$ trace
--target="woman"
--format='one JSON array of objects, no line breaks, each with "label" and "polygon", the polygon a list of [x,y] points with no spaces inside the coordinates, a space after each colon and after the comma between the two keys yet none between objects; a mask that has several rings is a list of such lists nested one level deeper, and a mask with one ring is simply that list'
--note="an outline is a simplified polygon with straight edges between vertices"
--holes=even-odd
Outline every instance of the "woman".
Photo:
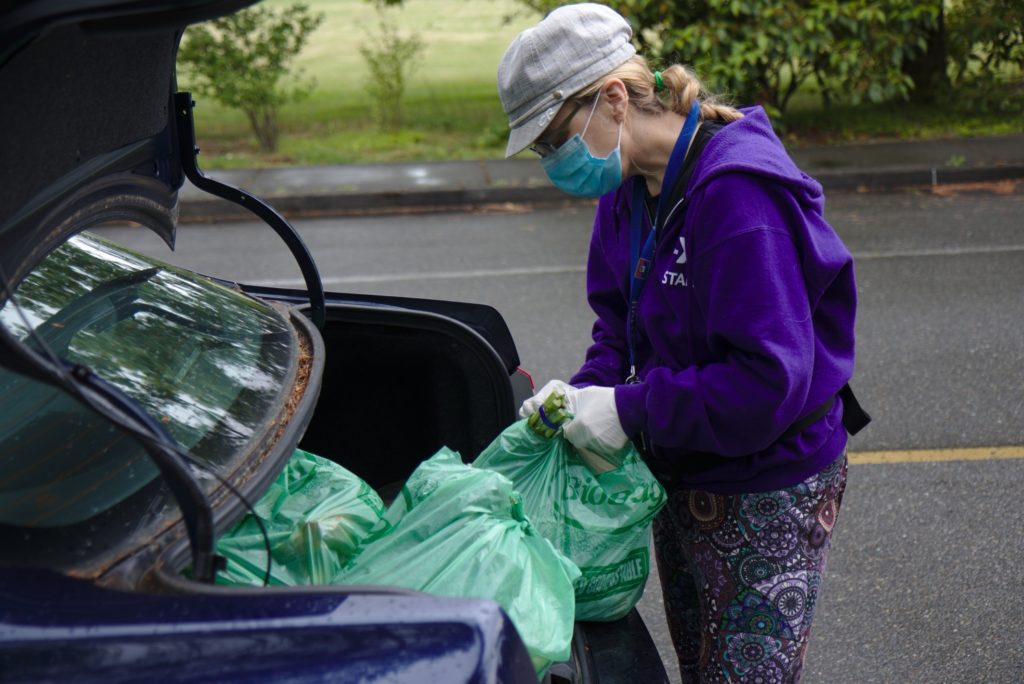
[{"label": "woman", "polygon": [[654,523],[655,546],[669,626],[683,675],[688,681],[798,681],[832,531],[846,482],[846,419],[854,432],[866,421],[845,385],[853,372],[856,293],[851,255],[823,217],[822,186],[795,168],[760,107],[736,110],[706,96],[694,74],[678,64],[654,73],[633,48],[628,22],[607,7],[590,3],[561,7],[513,40],[502,59],[497,78],[511,130],[506,156],[533,149],[553,183],[574,196],[599,197],[587,267],[588,300],[597,316],[585,362],[568,383],[553,380],[522,406],[526,416],[555,388],[565,392],[575,417],[564,428],[565,437],[580,449],[616,451],[632,440],[669,492],[669,502]]}]

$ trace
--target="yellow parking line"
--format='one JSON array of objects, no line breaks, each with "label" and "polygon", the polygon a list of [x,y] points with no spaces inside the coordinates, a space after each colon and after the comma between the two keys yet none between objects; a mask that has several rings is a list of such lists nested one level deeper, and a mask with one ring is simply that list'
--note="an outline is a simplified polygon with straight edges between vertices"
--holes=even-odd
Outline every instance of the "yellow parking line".
[{"label": "yellow parking line", "polygon": [[906,450],[850,452],[848,461],[852,464],[880,464],[924,462],[1024,459],[1024,446],[1006,446],[1002,447],[986,447],[947,449]]}]

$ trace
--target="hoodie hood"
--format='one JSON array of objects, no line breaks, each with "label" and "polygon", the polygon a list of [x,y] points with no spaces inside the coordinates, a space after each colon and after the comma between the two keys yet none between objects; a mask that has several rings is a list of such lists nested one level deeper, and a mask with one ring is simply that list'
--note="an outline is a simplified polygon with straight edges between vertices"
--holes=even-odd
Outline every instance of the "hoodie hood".
[{"label": "hoodie hood", "polygon": [[786,185],[802,204],[813,206],[821,212],[824,197],[821,184],[800,170],[790,157],[772,127],[769,118],[761,106],[739,109],[745,116],[725,126],[711,138],[697,162],[693,178],[686,193],[688,197],[714,178],[726,173],[739,172],[760,176]]}]

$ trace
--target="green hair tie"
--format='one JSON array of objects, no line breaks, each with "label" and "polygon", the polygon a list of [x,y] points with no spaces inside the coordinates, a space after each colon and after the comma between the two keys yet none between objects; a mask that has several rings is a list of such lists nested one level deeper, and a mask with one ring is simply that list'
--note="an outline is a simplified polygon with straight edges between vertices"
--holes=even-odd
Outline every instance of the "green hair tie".
[{"label": "green hair tie", "polygon": [[655,89],[656,92],[661,91],[665,89],[665,85],[660,71],[654,71]]}]

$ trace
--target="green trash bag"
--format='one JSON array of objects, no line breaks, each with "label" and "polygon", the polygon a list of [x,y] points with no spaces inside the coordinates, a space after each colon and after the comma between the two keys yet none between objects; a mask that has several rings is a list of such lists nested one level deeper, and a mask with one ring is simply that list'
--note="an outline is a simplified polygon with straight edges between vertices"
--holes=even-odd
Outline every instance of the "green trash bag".
[{"label": "green trash bag", "polygon": [[611,621],[623,617],[640,601],[650,570],[650,538],[652,519],[666,501],[665,491],[631,444],[614,454],[578,453],[556,427],[569,416],[564,412],[562,395],[554,394],[544,402],[546,425],[535,414],[510,426],[484,450],[474,462],[475,467],[491,469],[507,476],[522,495],[525,512],[537,531],[541,533],[580,568],[582,575],[575,581],[576,620]]},{"label": "green trash bag", "polygon": [[[382,519],[386,508],[380,498],[366,482],[336,463],[297,448],[270,488],[254,506],[255,514],[263,522],[269,537],[272,561],[270,579],[271,585],[326,585],[355,553],[361,542]],[[218,540],[216,551],[227,558],[227,568],[218,574],[217,583],[230,585],[262,585],[266,573],[267,554],[264,539],[254,515],[250,513]]]},{"label": "green trash bag", "polygon": [[551,663],[569,659],[574,619],[573,580],[579,576],[579,569],[533,529],[522,511],[521,498],[508,479],[497,473],[464,464],[458,454],[444,447],[414,471],[382,521],[354,559],[334,579],[334,584],[362,584],[396,586],[452,597],[492,599],[502,606],[516,627],[540,676]]}]

